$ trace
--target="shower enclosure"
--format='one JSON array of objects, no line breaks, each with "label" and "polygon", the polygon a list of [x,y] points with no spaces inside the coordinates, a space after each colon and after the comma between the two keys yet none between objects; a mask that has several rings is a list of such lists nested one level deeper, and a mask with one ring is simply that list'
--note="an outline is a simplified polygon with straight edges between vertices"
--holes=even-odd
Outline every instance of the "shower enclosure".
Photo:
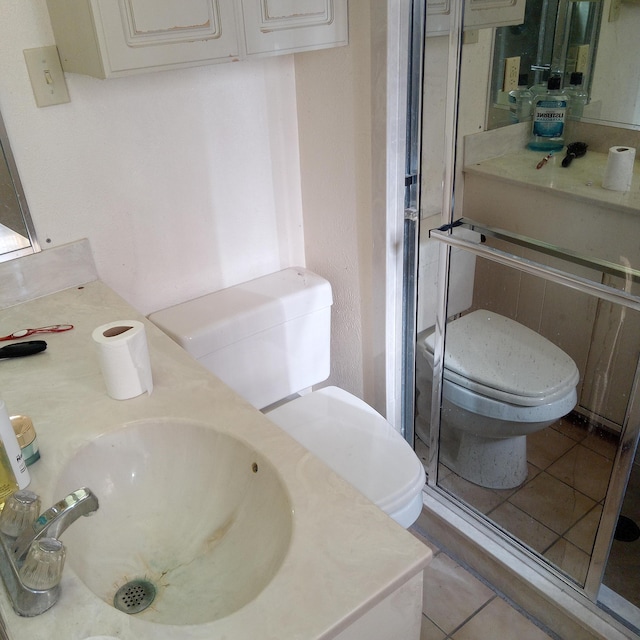
[{"label": "shower enclosure", "polygon": [[[640,257],[625,251],[625,237],[633,233],[612,227],[605,229],[620,250],[614,257],[598,250],[599,242],[565,243],[571,232],[556,215],[546,226],[530,214],[519,217],[503,210],[503,187],[496,181],[494,206],[474,207],[477,185],[464,183],[459,109],[469,109],[469,94],[461,64],[465,59],[460,14],[447,36],[427,39],[412,38],[416,59],[410,79],[409,121],[405,234],[405,356],[403,412],[405,435],[424,459],[428,475],[427,494],[451,506],[462,529],[475,529],[516,559],[525,572],[532,571],[593,613],[636,633],[640,633],[640,470],[635,459],[640,430],[640,285]],[[527,436],[527,477],[520,485],[506,489],[485,488],[453,471],[445,453],[453,434],[442,408],[447,406],[446,386],[454,374],[447,360],[447,323],[476,309],[490,310],[520,323],[549,340],[574,360],[580,373],[575,407],[549,426]],[[414,2],[413,33],[420,24],[422,2]],[[426,355],[425,342],[430,335],[431,351]]]}]

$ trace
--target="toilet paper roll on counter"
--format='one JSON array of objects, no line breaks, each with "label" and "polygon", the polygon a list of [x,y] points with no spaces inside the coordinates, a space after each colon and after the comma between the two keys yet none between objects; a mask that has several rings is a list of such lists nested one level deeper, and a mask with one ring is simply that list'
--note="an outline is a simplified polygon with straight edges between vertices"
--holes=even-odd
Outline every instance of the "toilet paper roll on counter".
[{"label": "toilet paper roll on counter", "polygon": [[608,157],[603,180],[603,188],[610,190],[624,192],[630,190],[633,178],[636,149],[631,147],[620,146],[616,146],[609,149]]},{"label": "toilet paper roll on counter", "polygon": [[117,400],[129,399],[140,395],[146,392],[151,393],[153,388],[152,374],[144,324],[138,321],[126,320],[119,320],[102,325],[93,330],[92,336],[97,348],[101,369],[109,396]]}]

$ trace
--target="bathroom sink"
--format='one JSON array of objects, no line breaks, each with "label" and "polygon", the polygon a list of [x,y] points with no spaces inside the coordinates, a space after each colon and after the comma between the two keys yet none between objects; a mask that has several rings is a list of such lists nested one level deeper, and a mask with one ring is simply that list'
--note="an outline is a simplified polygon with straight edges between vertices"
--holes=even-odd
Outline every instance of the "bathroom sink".
[{"label": "bathroom sink", "polygon": [[79,486],[88,486],[98,496],[100,508],[93,516],[79,519],[62,537],[67,549],[67,567],[72,569],[90,590],[110,605],[148,621],[173,625],[202,624],[227,616],[253,600],[273,578],[287,553],[292,532],[292,510],[289,496],[272,464],[245,442],[197,422],[172,419],[156,419],[132,422],[115,431],[95,438],[78,450],[64,467],[55,488],[55,496],[62,496]]}]

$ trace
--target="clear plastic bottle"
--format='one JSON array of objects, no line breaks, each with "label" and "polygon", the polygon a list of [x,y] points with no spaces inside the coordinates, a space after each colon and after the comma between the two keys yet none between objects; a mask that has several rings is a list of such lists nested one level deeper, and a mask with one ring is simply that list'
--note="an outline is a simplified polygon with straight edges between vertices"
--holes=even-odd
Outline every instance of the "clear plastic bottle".
[{"label": "clear plastic bottle", "polygon": [[11,468],[20,489],[26,488],[30,482],[30,475],[22,452],[5,406],[4,401],[0,399],[0,437],[10,463]]},{"label": "clear plastic bottle", "polygon": [[11,495],[19,489],[18,485],[6,452],[2,442],[0,442],[0,510],[3,509],[6,501]]},{"label": "clear plastic bottle", "polygon": [[520,74],[517,89],[510,91],[508,95],[508,99],[510,111],[510,119],[511,123],[525,122],[531,120],[532,100],[532,94],[528,87],[528,76],[525,74]]},{"label": "clear plastic bottle", "polygon": [[567,113],[567,118],[573,120],[577,120],[581,118],[583,114],[584,108],[588,100],[588,93],[583,87],[583,74],[580,72],[573,72],[570,77],[570,83],[569,87],[565,88],[564,93],[568,98]]},{"label": "clear plastic bottle", "polygon": [[564,145],[564,131],[567,107],[567,96],[561,92],[561,76],[551,76],[548,81],[546,91],[533,96],[532,105],[533,122],[532,127],[532,134],[527,148],[538,151],[560,151]]}]

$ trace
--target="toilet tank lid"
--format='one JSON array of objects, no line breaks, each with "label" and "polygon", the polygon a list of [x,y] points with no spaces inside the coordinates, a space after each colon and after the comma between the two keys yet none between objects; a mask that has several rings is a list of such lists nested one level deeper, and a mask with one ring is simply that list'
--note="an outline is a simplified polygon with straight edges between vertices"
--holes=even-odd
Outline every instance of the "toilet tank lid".
[{"label": "toilet tank lid", "polygon": [[194,357],[199,358],[262,331],[307,314],[332,306],[332,293],[330,283],[320,276],[304,268],[292,267],[223,289],[150,314],[149,319],[168,334]]}]

